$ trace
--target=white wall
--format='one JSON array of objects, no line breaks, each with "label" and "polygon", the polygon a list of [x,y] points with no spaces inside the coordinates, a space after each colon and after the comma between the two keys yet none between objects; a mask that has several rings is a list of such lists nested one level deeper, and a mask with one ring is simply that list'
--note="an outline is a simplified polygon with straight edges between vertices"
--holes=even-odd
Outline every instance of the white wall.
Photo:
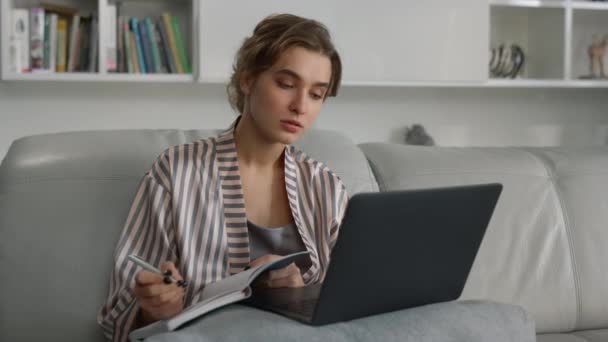
[{"label": "white wall", "polygon": [[[317,127],[345,131],[355,142],[378,141],[402,142],[404,126],[414,123],[424,124],[439,145],[517,145],[608,144],[608,89],[505,89],[344,87],[338,98],[329,100],[317,122]],[[4,155],[11,141],[25,135],[72,130],[151,128],[225,128],[235,118],[226,101],[224,88],[219,85],[159,84],[24,82],[0,82],[0,156]]]}]

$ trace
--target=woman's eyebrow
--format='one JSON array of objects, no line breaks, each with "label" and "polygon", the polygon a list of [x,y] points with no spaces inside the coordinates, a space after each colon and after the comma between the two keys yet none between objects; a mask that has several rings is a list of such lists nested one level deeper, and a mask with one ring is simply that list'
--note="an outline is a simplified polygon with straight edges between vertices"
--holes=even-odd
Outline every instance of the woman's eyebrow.
[{"label": "woman's eyebrow", "polygon": [[[274,73],[277,74],[282,74],[290,76],[302,82],[302,78],[299,74],[292,70],[285,68],[279,70]],[[313,86],[318,87],[322,87],[326,88],[330,87],[328,82],[317,82],[313,84]]]}]

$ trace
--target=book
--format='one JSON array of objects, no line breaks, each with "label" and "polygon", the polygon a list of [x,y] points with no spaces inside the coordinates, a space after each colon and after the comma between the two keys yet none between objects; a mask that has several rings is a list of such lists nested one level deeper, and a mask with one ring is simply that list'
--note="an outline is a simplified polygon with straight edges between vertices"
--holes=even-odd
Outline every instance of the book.
[{"label": "book", "polygon": [[123,35],[124,63],[124,71],[130,73],[135,73],[135,70],[133,58],[133,48],[131,45],[131,33],[129,28],[128,17],[122,17],[121,15],[120,20],[123,27],[122,31]]},{"label": "book", "polygon": [[146,73],[155,73],[155,67],[152,55],[151,46],[147,26],[144,19],[138,21],[138,32],[140,36],[140,40],[141,42],[144,60],[146,67]]},{"label": "book", "polygon": [[129,45],[131,49],[131,57],[133,69],[133,73],[142,73],[140,67],[139,63],[139,59],[137,45],[135,38],[135,34],[133,31],[129,31]]},{"label": "book", "polygon": [[[107,6],[107,15],[105,21],[108,32],[105,36],[105,40],[101,42],[100,51],[106,54],[106,68],[108,72],[113,72],[117,71],[118,67],[117,58],[117,37],[118,39],[117,30],[117,8],[116,4],[109,3]],[[103,20],[105,18],[100,18]]]},{"label": "book", "polygon": [[50,63],[51,63],[50,59],[51,39],[50,35],[51,31],[51,24],[50,13],[45,13],[44,20],[44,28],[43,51],[43,65],[42,70],[50,70]]},{"label": "book", "polygon": [[91,22],[90,37],[89,41],[90,43],[89,51],[88,72],[97,72],[98,62],[99,40],[99,27],[97,15],[93,15]]},{"label": "book", "polygon": [[117,72],[122,73],[126,72],[125,61],[124,36],[124,30],[123,17],[119,16],[117,19],[117,47],[116,51],[117,63]]},{"label": "book", "polygon": [[159,33],[161,40],[162,48],[160,49],[164,52],[167,68],[167,72],[172,74],[177,73],[177,69],[174,61],[169,42],[168,35],[164,26],[164,22],[162,18],[157,18],[157,29]]},{"label": "book", "polygon": [[63,17],[59,17],[57,23],[57,46],[56,69],[57,72],[66,72],[67,62],[68,33],[68,19]]},{"label": "book", "polygon": [[136,52],[137,60],[137,65],[136,69],[138,69],[140,73],[144,74],[147,73],[146,64],[145,65],[144,54],[141,36],[138,29],[138,19],[134,17],[131,17],[130,22],[130,27],[133,34],[134,42],[134,51]]},{"label": "book", "polygon": [[39,7],[34,7],[30,9],[30,47],[31,67],[32,71],[39,71],[44,70],[44,38],[45,12],[43,8]]},{"label": "book", "polygon": [[12,9],[12,19],[10,35],[10,43],[9,52],[10,64],[9,71],[16,73],[28,72],[30,69],[30,45],[29,38],[30,40],[29,27],[29,9]]},{"label": "book", "polygon": [[184,70],[180,60],[174,31],[173,30],[172,23],[171,14],[167,12],[162,14],[162,19],[163,27],[166,33],[168,39],[167,44],[168,48],[171,52],[172,59],[175,65],[176,69],[176,73],[183,74]]},{"label": "book", "polygon": [[54,73],[56,71],[57,51],[57,45],[58,23],[58,15],[55,13],[49,13],[49,37],[48,60],[48,64],[47,68]]},{"label": "book", "polygon": [[88,67],[90,48],[90,39],[92,23],[92,19],[91,15],[86,17],[81,17],[80,23],[79,34],[79,42],[78,59],[76,60],[75,71],[88,71]]},{"label": "book", "polygon": [[153,30],[153,34],[158,52],[159,61],[161,73],[171,73],[168,63],[167,57],[163,41],[162,36],[158,22],[150,19],[150,24]]},{"label": "book", "polygon": [[161,73],[162,71],[161,64],[161,60],[154,25],[150,17],[145,17],[144,21],[147,32],[147,36],[149,40],[151,53],[153,61],[154,69],[154,73]]},{"label": "book", "polygon": [[179,27],[179,23],[177,17],[173,16],[172,21],[173,31],[175,35],[175,39],[180,60],[182,66],[185,73],[191,73],[190,67],[187,55],[182,37],[181,31]]},{"label": "book", "polygon": [[71,72],[75,71],[75,68],[78,51],[79,44],[78,43],[79,39],[79,35],[80,17],[77,13],[72,18],[70,29],[70,35],[68,41],[69,49],[68,47],[67,64],[67,71]]},{"label": "book", "polygon": [[133,331],[128,335],[131,340],[143,339],[150,336],[165,332],[173,331],[188,322],[221,307],[247,299],[252,296],[252,291],[251,284],[261,275],[267,271],[284,268],[293,262],[302,257],[309,254],[308,250],[291,254],[271,262],[252,268],[246,270],[223,279],[217,282],[206,285],[202,292],[201,299],[199,302],[187,308],[176,316],[170,319],[158,321]]}]

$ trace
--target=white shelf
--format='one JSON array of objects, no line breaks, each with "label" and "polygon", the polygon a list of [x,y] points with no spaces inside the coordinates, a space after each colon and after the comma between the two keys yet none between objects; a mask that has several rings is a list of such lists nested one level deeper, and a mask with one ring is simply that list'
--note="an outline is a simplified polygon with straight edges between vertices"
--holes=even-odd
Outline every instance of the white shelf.
[{"label": "white shelf", "polygon": [[553,0],[554,1],[548,0],[490,0],[490,5],[494,6],[509,7],[521,7],[544,8],[567,8],[567,1]]},{"label": "white shelf", "polygon": [[489,87],[498,88],[608,88],[608,80],[604,81],[600,80],[535,80],[517,79],[513,80],[507,79],[493,79],[488,81],[485,85]]},{"label": "white shelf", "polygon": [[188,74],[117,74],[79,73],[12,73],[4,76],[4,80],[11,81],[71,81],[94,82],[149,82],[160,83],[164,82],[171,83],[190,83],[194,82],[193,76]]},{"label": "white shelf", "polygon": [[579,1],[572,1],[571,6],[573,9],[578,10],[608,10],[608,2],[603,2]]}]

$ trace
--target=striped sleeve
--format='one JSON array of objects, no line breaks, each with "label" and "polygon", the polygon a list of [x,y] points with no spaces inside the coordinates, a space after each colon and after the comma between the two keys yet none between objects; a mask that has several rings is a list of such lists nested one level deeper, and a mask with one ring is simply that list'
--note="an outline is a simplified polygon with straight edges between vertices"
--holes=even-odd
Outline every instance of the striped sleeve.
[{"label": "striped sleeve", "polygon": [[145,175],[140,183],[114,253],[114,268],[111,275],[108,298],[98,313],[97,320],[103,329],[106,337],[114,341],[128,342],[128,334],[133,328],[139,307],[136,298],[131,294],[135,284],[134,276],[140,270],[127,258],[129,254],[137,254],[158,268],[164,260],[175,260],[173,221],[173,216],[171,208],[171,196],[167,185],[171,183],[167,173],[163,172],[169,170],[162,161],[156,163],[152,170]]},{"label": "striped sleeve", "polygon": [[336,177],[336,191],[335,195],[336,200],[333,204],[335,212],[335,216],[330,228],[330,240],[329,244],[331,249],[333,249],[337,239],[339,231],[339,228],[343,220],[348,203],[348,195],[345,187],[338,177]]}]

